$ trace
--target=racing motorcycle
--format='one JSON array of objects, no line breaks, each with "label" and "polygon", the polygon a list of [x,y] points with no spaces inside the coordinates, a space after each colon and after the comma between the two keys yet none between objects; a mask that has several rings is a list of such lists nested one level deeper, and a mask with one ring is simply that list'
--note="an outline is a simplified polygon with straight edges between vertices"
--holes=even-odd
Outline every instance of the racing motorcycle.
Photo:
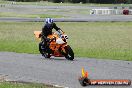
[{"label": "racing motorcycle", "polygon": [[[41,41],[43,43],[39,46],[42,52],[41,51],[42,56],[44,56],[46,58],[50,58],[51,56],[58,57],[64,57],[69,60],[73,60],[74,58],[74,53],[71,47],[69,47],[71,46],[67,44],[68,37],[63,31],[60,36],[60,34],[58,31],[54,32],[53,31],[52,35],[48,35],[47,38],[51,39],[50,40],[48,43],[48,50],[44,45],[46,44],[42,44],[45,42]],[[34,35],[35,35],[37,39],[41,40],[42,34],[41,36],[41,31],[34,31]]]}]

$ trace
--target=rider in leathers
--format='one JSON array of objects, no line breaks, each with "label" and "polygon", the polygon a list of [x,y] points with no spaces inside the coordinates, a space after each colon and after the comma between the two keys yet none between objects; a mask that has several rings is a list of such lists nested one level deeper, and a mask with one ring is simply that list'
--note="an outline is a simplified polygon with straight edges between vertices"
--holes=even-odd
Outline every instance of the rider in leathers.
[{"label": "rider in leathers", "polygon": [[45,22],[46,22],[44,26],[42,27],[42,31],[41,36],[42,34],[41,41],[39,44],[39,50],[42,55],[43,55],[42,50],[41,48],[43,47],[41,47],[42,45],[46,52],[48,51],[49,52],[50,51],[48,43],[50,40],[51,39],[47,38],[48,35],[52,35],[52,30],[53,28],[61,34],[61,29],[57,27],[52,18],[46,18]]}]

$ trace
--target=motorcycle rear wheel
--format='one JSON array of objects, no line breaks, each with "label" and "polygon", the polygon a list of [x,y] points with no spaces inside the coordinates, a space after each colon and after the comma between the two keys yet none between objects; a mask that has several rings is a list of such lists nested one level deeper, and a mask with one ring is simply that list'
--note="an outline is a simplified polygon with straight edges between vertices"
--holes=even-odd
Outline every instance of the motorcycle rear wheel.
[{"label": "motorcycle rear wheel", "polygon": [[45,44],[42,44],[42,41],[39,45],[39,50],[43,57],[48,58],[52,57],[51,56],[49,52],[45,52],[47,51],[44,47],[43,45]]},{"label": "motorcycle rear wheel", "polygon": [[50,58],[52,56],[48,53],[44,52],[42,56],[46,58]]}]

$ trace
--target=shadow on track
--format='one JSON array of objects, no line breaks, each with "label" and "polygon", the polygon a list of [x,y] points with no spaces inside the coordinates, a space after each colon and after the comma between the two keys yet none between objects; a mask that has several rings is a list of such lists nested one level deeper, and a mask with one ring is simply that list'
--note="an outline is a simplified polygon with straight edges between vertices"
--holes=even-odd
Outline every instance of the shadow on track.
[{"label": "shadow on track", "polygon": [[72,60],[68,60],[62,57],[55,58],[51,57],[53,58],[43,58],[43,57],[40,59],[44,60],[48,60],[61,61],[72,61],[70,62],[78,61],[76,59]]}]

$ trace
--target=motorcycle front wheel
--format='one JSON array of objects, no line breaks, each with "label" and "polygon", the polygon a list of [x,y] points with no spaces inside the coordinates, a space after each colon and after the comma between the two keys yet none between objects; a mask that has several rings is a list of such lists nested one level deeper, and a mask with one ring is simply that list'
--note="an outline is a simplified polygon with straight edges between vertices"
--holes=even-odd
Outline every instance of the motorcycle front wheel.
[{"label": "motorcycle front wheel", "polygon": [[69,60],[73,60],[74,58],[74,53],[72,49],[68,44],[65,48],[66,53],[64,54],[65,58]]}]

